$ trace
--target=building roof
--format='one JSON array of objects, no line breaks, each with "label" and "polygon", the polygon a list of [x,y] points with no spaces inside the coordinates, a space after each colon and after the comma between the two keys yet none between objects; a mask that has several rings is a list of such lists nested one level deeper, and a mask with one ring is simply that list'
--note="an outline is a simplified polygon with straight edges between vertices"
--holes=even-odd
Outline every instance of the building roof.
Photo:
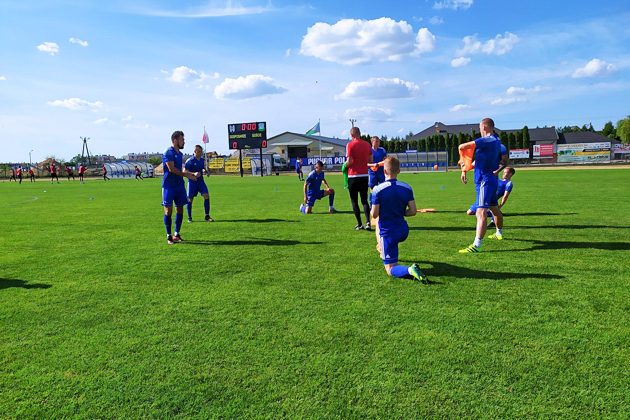
[{"label": "building roof", "polygon": [[303,134],[295,133],[287,131],[272,137],[268,139],[268,142],[278,139],[282,136],[289,135],[294,136],[309,142],[316,141],[320,141],[323,143],[328,143],[339,146],[345,147],[351,140],[345,139],[333,138],[321,136],[307,136]]},{"label": "building roof", "polygon": [[544,141],[550,141],[548,140],[558,141],[559,137],[554,127],[544,127],[542,128],[534,128],[528,129],[529,134],[531,142]]},{"label": "building roof", "polygon": [[440,122],[435,122],[435,124],[425,129],[409,138],[408,140],[417,140],[428,137],[434,135],[439,134],[446,135],[444,134],[457,135],[460,133],[466,133],[472,135],[473,131],[479,132],[479,123],[473,124],[465,124],[447,125]]},{"label": "building roof", "polygon": [[598,133],[586,131],[587,132],[580,132],[560,133],[560,137],[563,143],[569,144],[580,143],[592,143],[603,142],[618,143],[618,141],[604,136]]}]

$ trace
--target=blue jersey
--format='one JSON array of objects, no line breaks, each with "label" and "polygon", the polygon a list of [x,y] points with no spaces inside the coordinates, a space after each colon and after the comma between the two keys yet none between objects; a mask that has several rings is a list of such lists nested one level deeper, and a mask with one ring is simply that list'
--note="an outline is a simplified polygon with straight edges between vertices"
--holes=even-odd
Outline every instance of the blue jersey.
[{"label": "blue jersey", "polygon": [[182,170],[183,155],[180,150],[179,152],[175,151],[174,147],[169,147],[163,154],[162,158],[164,174],[162,184],[162,188],[174,188],[179,186],[183,187],[184,185],[183,176],[177,176],[171,173],[170,172],[166,163],[169,162],[174,162],[175,169]]},{"label": "blue jersey", "polygon": [[310,172],[305,181],[308,184],[307,189],[307,194],[308,194],[312,191],[316,191],[320,190],[322,181],[323,181],[324,177],[324,171],[321,171],[319,174],[314,170]]},{"label": "blue jersey", "polygon": [[503,180],[499,180],[498,182],[497,197],[498,198],[502,197],[505,193],[506,192],[511,192],[513,187],[513,183],[510,181]]},{"label": "blue jersey", "polygon": [[202,175],[195,181],[188,179],[188,182],[191,183],[195,182],[198,183],[204,183],[203,173],[204,165],[204,159],[197,159],[193,156],[185,162],[184,167],[188,172],[198,172]]},{"label": "blue jersey", "polygon": [[486,137],[482,137],[475,140],[476,150],[474,180],[476,184],[478,184],[489,179],[497,176],[492,172],[499,168],[499,163],[501,159],[501,144],[499,138],[493,134]]},{"label": "blue jersey", "polygon": [[[377,150],[371,149],[372,151],[372,163],[376,163],[381,162],[387,157],[387,153],[383,147],[379,147]],[[384,176],[384,168],[381,166],[379,166],[376,171],[372,171],[372,169],[369,169],[369,173],[372,174],[378,173],[379,174],[383,174]]]},{"label": "blue jersey", "polygon": [[503,156],[507,156],[508,154],[508,153],[507,149],[505,145],[501,143],[501,149],[499,163],[500,165],[501,161],[501,160]]},{"label": "blue jersey", "polygon": [[407,184],[401,181],[394,179],[384,181],[372,190],[372,196],[371,205],[379,204],[379,221],[380,235],[385,237],[389,233],[402,228],[406,229],[408,227],[404,217],[408,202],[414,200],[412,188]]}]

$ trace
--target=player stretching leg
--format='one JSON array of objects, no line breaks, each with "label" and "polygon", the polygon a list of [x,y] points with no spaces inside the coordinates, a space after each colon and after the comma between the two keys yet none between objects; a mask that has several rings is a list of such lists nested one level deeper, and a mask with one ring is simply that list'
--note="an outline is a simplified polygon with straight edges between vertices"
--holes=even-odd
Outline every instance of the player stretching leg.
[{"label": "player stretching leg", "polygon": [[[180,235],[181,226],[183,221],[183,206],[187,204],[186,190],[184,184],[183,177],[193,180],[197,180],[198,174],[188,173],[182,172],[182,165],[183,155],[180,150],[184,147],[185,142],[184,133],[181,131],[176,131],[171,135],[172,146],[165,151],[162,157],[164,172],[162,184],[162,194],[163,198],[162,205],[165,211],[164,222],[167,235],[167,243],[184,242]],[[175,202],[176,211],[175,222],[175,236],[171,234],[172,223],[173,201]]]},{"label": "player stretching leg", "polygon": [[405,218],[415,216],[417,211],[412,189],[408,184],[396,179],[400,171],[400,163],[396,157],[386,157],[384,165],[385,182],[378,185],[372,190],[371,213],[372,218],[377,220],[375,227],[380,252],[387,274],[393,276],[401,278],[411,276],[424,283],[428,281],[428,277],[423,275],[417,263],[410,266],[398,265],[398,244],[406,240],[409,232],[409,228]]},{"label": "player stretching leg", "polygon": [[184,165],[184,173],[195,173],[199,174],[199,178],[195,181],[188,179],[188,201],[187,206],[188,222],[192,222],[192,206],[194,197],[199,193],[204,199],[205,220],[211,222],[215,221],[209,216],[210,208],[210,204],[208,190],[203,178],[204,165],[203,154],[203,150],[200,145],[196,145],[194,151],[194,157],[189,158]]},{"label": "player stretching leg", "polygon": [[[502,179],[498,181],[497,198],[498,206],[500,210],[506,203],[511,192],[513,188],[513,184],[511,180],[512,177],[515,173],[515,169],[511,167],[506,167],[503,172]],[[502,228],[500,233],[498,228],[496,233],[490,236],[490,238],[502,239]],[[467,214],[470,215],[475,214],[477,206],[474,204],[468,209]],[[491,222],[487,227],[497,227],[494,221],[494,215],[491,215]],[[499,197],[501,200],[499,204]]]},{"label": "player stretching leg", "polygon": [[[328,184],[324,177],[323,166],[323,162],[319,161],[315,164],[315,169],[307,177],[304,183],[304,204],[300,204],[300,211],[305,214],[312,214],[312,208],[316,200],[318,200],[325,196],[329,196],[329,213],[334,213],[338,212],[333,207],[335,191]],[[324,190],[320,189],[322,181],[326,187]]]},{"label": "player stretching leg", "polygon": [[[480,126],[480,132],[483,137],[477,139],[459,146],[460,150],[471,149],[476,148],[476,157],[474,173],[474,180],[476,185],[477,199],[476,204],[477,208],[475,213],[477,218],[476,235],[473,244],[463,249],[459,250],[460,253],[473,253],[480,252],[483,238],[487,229],[487,213],[488,209],[493,213],[496,219],[497,226],[503,226],[503,217],[497,205],[497,196],[496,196],[498,181],[495,171],[499,168],[501,153],[501,144],[499,138],[493,133],[494,127],[493,119],[487,118],[481,121]],[[464,184],[467,184],[466,171],[462,170],[461,175],[461,179]]]}]

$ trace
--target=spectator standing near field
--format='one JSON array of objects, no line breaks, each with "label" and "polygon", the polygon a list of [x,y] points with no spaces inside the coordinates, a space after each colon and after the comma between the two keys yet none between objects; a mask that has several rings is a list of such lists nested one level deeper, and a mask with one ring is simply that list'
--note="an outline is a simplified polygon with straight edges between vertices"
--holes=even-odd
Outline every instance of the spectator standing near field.
[{"label": "spectator standing near field", "polygon": [[79,179],[80,179],[80,183],[84,184],[84,176],[86,169],[86,167],[81,163],[78,169]]},{"label": "spectator standing near field", "polygon": [[28,171],[27,172],[31,182],[35,182],[35,178],[33,169],[29,167]]},{"label": "spectator standing near field", "polygon": [[[184,147],[185,142],[184,133],[181,131],[174,131],[171,137],[172,146],[164,152],[162,157],[164,173],[162,184],[162,205],[165,211],[164,220],[167,236],[167,243],[184,242],[180,235],[181,226],[183,221],[183,207],[188,203],[183,177],[187,178],[194,181],[198,178],[199,173],[182,172],[183,155],[180,150]],[[175,202],[176,211],[175,224],[175,235],[171,235],[172,221],[173,202]]]},{"label": "spectator standing near field", "polygon": [[[465,143],[459,146],[459,150],[476,149],[474,176],[477,196],[475,213],[477,218],[476,235],[473,244],[458,251],[462,253],[475,253],[480,252],[483,238],[487,229],[487,213],[489,209],[495,217],[497,232],[493,237],[497,239],[502,239],[503,218],[497,204],[497,197],[498,179],[495,171],[499,168],[501,159],[501,144],[499,139],[494,133],[494,120],[485,117],[480,123],[480,132],[482,137],[470,142]],[[462,183],[467,184],[466,172],[462,170],[461,177]]]},{"label": "spectator standing near field", "polygon": [[53,179],[55,179],[56,177],[57,183],[59,183],[59,179],[57,173],[57,169],[53,162],[51,163],[49,167],[51,180],[51,184],[53,184]]},{"label": "spectator standing near field", "polygon": [[398,265],[398,244],[406,240],[409,233],[409,227],[404,217],[416,216],[417,210],[412,189],[408,184],[396,179],[400,171],[400,163],[396,157],[386,157],[383,167],[385,178],[384,182],[375,187],[372,192],[371,205],[372,203],[371,215],[377,222],[375,226],[379,252],[387,273],[389,275],[401,278],[411,276],[424,283],[428,281],[427,277],[423,275],[418,265],[406,266]]},{"label": "spectator standing near field", "polygon": [[68,180],[69,182],[70,180],[71,176],[74,181],[75,179],[75,177],[72,169],[68,167],[66,167],[65,170],[67,174]]},{"label": "spectator standing near field", "polygon": [[205,221],[211,222],[215,221],[209,216],[210,208],[209,193],[203,177],[204,166],[203,149],[201,145],[196,145],[194,151],[194,156],[189,158],[184,165],[184,173],[188,173],[197,174],[199,177],[195,180],[188,179],[188,200],[187,204],[188,222],[192,222],[192,206],[194,198],[199,194],[204,198]]},{"label": "spectator standing near field", "polygon": [[21,184],[22,180],[22,169],[21,165],[20,165],[17,170],[17,177],[19,181],[19,184]]},{"label": "spectator standing near field", "polygon": [[372,149],[368,142],[361,140],[361,133],[359,127],[352,127],[350,134],[352,138],[346,149],[346,167],[348,171],[348,187],[351,201],[354,213],[357,223],[354,230],[363,230],[364,226],[362,225],[361,214],[358,203],[358,197],[360,196],[366,220],[365,229],[370,231],[370,209],[367,198],[369,177],[368,170],[368,164],[372,162]]},{"label": "spectator standing near field", "polygon": [[102,167],[103,177],[104,181],[110,180],[109,176],[108,178],[107,175],[107,169],[105,165],[103,163]]}]

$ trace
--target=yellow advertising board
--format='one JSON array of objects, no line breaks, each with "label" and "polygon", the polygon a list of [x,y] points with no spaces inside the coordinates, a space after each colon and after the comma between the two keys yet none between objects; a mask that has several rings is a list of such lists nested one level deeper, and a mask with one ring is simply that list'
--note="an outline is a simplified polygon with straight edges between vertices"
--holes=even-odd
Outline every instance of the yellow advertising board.
[{"label": "yellow advertising board", "polygon": [[209,169],[222,169],[224,166],[224,159],[222,158],[214,158],[210,160],[208,165]]}]

